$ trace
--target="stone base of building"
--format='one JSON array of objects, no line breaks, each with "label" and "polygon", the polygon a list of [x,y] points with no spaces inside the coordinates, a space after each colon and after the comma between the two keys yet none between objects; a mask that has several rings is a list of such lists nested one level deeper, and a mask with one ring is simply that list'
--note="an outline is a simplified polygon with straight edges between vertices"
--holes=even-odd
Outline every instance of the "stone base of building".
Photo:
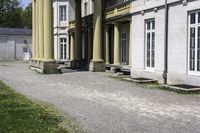
[{"label": "stone base of building", "polygon": [[54,61],[55,60],[49,61],[31,60],[30,63],[30,68],[33,70],[38,72],[42,74],[55,74],[59,73],[59,69],[58,71],[59,64]]},{"label": "stone base of building", "polygon": [[74,66],[74,61],[68,60],[70,61],[65,61],[64,64],[67,68],[74,68],[75,64]]},{"label": "stone base of building", "polygon": [[120,72],[121,68],[121,67],[120,63],[119,65],[110,64],[106,64],[105,66],[107,71],[110,72],[117,73],[115,72]]},{"label": "stone base of building", "polygon": [[91,61],[89,66],[89,70],[92,72],[103,72],[107,69],[105,67],[105,63],[102,59],[102,61]]},{"label": "stone base of building", "polygon": [[79,69],[84,69],[86,66],[86,61],[84,60],[75,60],[71,62],[74,68]]},{"label": "stone base of building", "polygon": [[157,83],[163,84],[163,71],[156,71],[156,70],[152,72],[153,71],[148,71],[140,69],[131,69],[131,77],[134,78],[146,78],[154,80],[156,80],[159,82]]}]

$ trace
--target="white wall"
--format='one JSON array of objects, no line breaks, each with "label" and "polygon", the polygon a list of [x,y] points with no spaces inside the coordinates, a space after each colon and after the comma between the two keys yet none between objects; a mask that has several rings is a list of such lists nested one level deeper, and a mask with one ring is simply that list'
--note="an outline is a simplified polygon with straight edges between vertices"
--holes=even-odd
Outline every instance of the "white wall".
[{"label": "white wall", "polygon": [[[82,0],[82,17],[83,17],[93,14],[94,10],[94,4],[92,0]],[[86,9],[87,13],[85,13],[85,5],[83,4],[87,3],[87,8]]]},{"label": "white wall", "polygon": [[[67,57],[69,57],[69,51],[68,40],[69,42],[68,31],[69,21],[70,13],[70,9],[69,0],[54,0],[53,4],[54,12],[54,25],[53,23],[54,27],[54,56],[55,60],[60,61],[60,38],[66,38],[67,40],[67,49],[68,47],[67,52],[68,50],[67,54]],[[66,11],[67,17],[66,21],[61,22],[59,16],[60,18],[59,13],[59,7],[63,5],[66,5]]]},{"label": "white wall", "polygon": [[[147,12],[143,14],[137,14],[132,16],[132,70],[133,76],[138,77],[156,78],[157,79],[161,82],[162,82],[162,74],[164,67],[164,60],[163,62],[164,56],[164,14],[164,10],[163,9],[159,10],[150,12]],[[155,19],[155,66],[154,71],[150,71],[146,70],[146,52],[145,33],[145,20],[149,20],[147,19]]]},{"label": "white wall", "polygon": [[168,40],[169,50],[168,66],[169,72],[169,83],[183,83],[194,84],[200,85],[200,76],[190,76],[188,73],[188,41],[189,37],[188,32],[188,12],[191,11],[195,10],[200,9],[200,1],[194,1],[192,2],[188,2],[187,5],[180,4],[178,5],[173,5],[169,7],[169,42]]},{"label": "white wall", "polygon": [[[32,40],[31,36],[23,36],[7,35],[1,35],[0,38],[0,59],[13,59],[22,60],[24,59],[24,55],[23,48],[26,47],[31,49]],[[27,42],[27,46],[24,42],[25,39]]]},{"label": "white wall", "polygon": [[[164,0],[154,0],[150,2],[142,1],[137,0],[132,2],[132,10],[131,8],[132,16],[132,45],[133,43],[132,50],[132,62],[133,66],[132,71],[132,77],[141,77],[152,78],[157,79],[162,84],[162,75],[164,67],[164,18],[165,16],[163,4]],[[168,3],[170,3],[169,10],[168,48],[168,84],[175,84],[179,83],[184,84],[200,85],[200,76],[193,76],[188,74],[188,12],[195,10],[200,9],[200,1],[196,0],[192,1],[188,0],[188,2],[175,0],[169,0]],[[155,70],[151,72],[146,71],[145,68],[146,64],[145,63],[145,19],[155,18],[155,24],[156,28],[155,35],[156,33],[155,40],[155,47],[156,45],[155,52]]]}]

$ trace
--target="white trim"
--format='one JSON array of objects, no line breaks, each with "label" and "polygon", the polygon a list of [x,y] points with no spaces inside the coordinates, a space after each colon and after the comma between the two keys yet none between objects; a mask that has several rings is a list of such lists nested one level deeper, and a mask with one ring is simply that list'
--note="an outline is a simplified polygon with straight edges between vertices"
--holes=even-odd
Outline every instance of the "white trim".
[{"label": "white trim", "polygon": [[[200,27],[200,23],[198,21],[198,14],[200,11],[200,10],[196,10],[196,11],[189,12],[188,15],[188,75],[199,76],[200,76],[200,71],[197,71],[197,64],[198,52],[197,48],[198,50],[198,28]],[[190,28],[195,28],[195,64],[194,69],[195,69],[194,71],[190,70],[190,38],[191,34],[190,32]],[[194,13],[195,13],[195,24],[191,24],[191,14]]]},{"label": "white trim", "polygon": [[[60,37],[59,40],[60,50],[59,55],[60,53],[60,61],[65,61],[69,60],[68,53],[69,53],[68,50],[68,45],[67,38],[63,37]],[[62,38],[64,41],[64,38],[66,42],[61,42]],[[61,55],[61,50],[63,53],[63,55]],[[63,47],[60,46],[63,45]],[[60,49],[63,48],[63,50]],[[66,58],[65,59],[65,57],[66,57]]]},{"label": "white trim", "polygon": [[[128,33],[126,32],[122,32],[120,38],[120,49],[121,53],[120,51],[121,58],[120,58],[122,66],[123,65],[128,65]],[[125,47],[125,62],[123,62],[123,50],[122,46],[123,48],[122,44],[124,40],[126,42]],[[125,36],[125,38],[122,38],[123,33]]]},{"label": "white trim", "polygon": [[[149,19],[145,20],[145,69],[146,71],[150,71],[153,72],[155,67],[155,19]],[[147,34],[150,33],[150,66],[147,66]],[[152,33],[154,33],[154,65],[152,68]],[[150,29],[146,29],[148,28],[147,24],[148,24],[149,21],[150,23]],[[151,27],[153,27],[152,23],[153,24],[152,22],[154,22],[154,29]]]}]

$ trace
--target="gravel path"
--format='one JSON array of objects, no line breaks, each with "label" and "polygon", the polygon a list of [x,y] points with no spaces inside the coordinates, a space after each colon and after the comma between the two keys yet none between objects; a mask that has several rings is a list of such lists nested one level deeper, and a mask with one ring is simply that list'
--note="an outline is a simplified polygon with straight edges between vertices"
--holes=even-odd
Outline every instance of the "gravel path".
[{"label": "gravel path", "polygon": [[0,80],[2,80],[18,91],[32,98],[53,104],[58,109],[71,115],[87,129],[94,133],[200,133],[200,96],[196,95],[182,95],[171,92],[153,89],[147,89],[136,87],[133,84],[108,78],[109,74],[105,73],[77,72],[68,73],[60,75],[40,75],[28,69],[28,64],[16,62],[13,63],[9,62],[0,62]]}]

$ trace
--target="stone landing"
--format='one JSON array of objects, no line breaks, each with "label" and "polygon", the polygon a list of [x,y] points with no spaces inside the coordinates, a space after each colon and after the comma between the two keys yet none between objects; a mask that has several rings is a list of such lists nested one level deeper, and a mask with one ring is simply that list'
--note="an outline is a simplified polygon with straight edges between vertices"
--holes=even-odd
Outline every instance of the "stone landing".
[{"label": "stone landing", "polygon": [[30,68],[33,70],[42,74],[55,74],[59,73],[58,66],[59,68],[59,64],[55,62],[57,61],[43,61],[35,60],[31,60],[30,63]]},{"label": "stone landing", "polygon": [[89,70],[92,72],[104,72],[105,70],[105,62],[103,61],[91,61],[89,66]]}]

